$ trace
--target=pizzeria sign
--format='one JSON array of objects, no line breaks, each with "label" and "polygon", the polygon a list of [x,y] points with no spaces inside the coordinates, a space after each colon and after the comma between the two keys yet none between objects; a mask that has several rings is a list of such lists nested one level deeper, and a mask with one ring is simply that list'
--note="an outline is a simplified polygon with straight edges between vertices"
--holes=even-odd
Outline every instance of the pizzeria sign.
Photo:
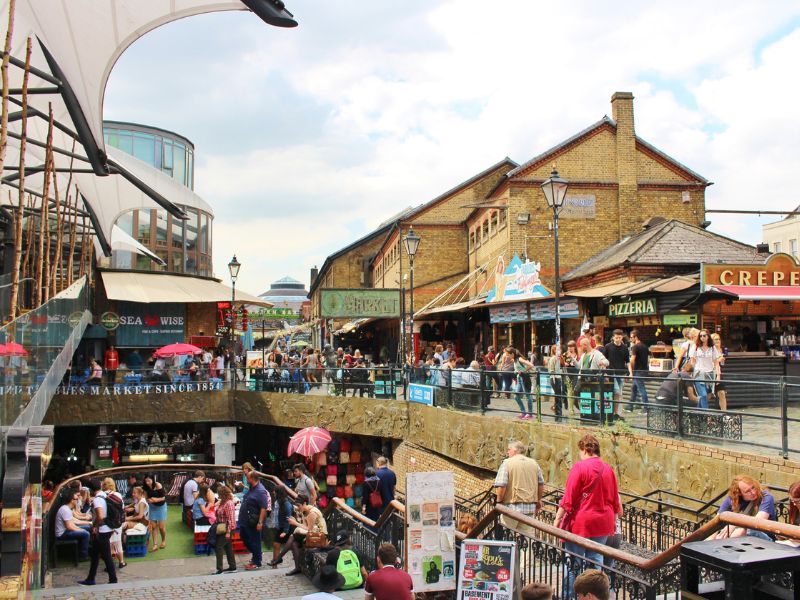
[{"label": "pizzeria sign", "polygon": [[656,314],[656,298],[645,298],[621,302],[613,303],[608,305],[608,317],[614,317],[639,316]]}]

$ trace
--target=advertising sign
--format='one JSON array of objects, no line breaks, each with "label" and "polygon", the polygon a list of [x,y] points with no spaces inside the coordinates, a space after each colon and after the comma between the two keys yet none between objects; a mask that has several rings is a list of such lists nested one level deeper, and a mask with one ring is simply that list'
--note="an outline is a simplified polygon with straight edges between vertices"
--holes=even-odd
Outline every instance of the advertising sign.
[{"label": "advertising sign", "polygon": [[[553,300],[514,304],[490,308],[490,323],[509,323],[548,320],[555,320],[555,304]],[[573,299],[566,299],[561,301],[561,318],[577,318],[579,314],[578,300]]]},{"label": "advertising sign", "polygon": [[629,316],[653,315],[657,313],[656,306],[656,298],[644,298],[623,302],[612,303],[608,305],[608,316],[611,318]]},{"label": "advertising sign", "polygon": [[321,294],[321,317],[326,318],[365,318],[376,317],[399,318],[400,314],[400,294],[398,289],[322,289]]},{"label": "advertising sign", "polygon": [[800,286],[800,267],[792,256],[782,253],[778,253],[770,256],[765,264],[741,264],[701,263],[701,290],[705,291],[708,286],[723,286],[796,287]]},{"label": "advertising sign", "polygon": [[455,561],[454,482],[452,472],[420,472],[407,474],[407,505],[406,522],[408,535],[407,546],[407,569],[412,578],[415,593],[452,590],[456,588]]},{"label": "advertising sign", "polygon": [[698,321],[698,314],[696,313],[686,314],[668,314],[663,316],[663,324],[668,326],[683,325],[697,325]]},{"label": "advertising sign", "polygon": [[517,559],[516,543],[511,541],[496,541],[467,539],[462,542],[461,560],[458,577],[457,599],[510,600],[514,597],[514,584],[516,575]]},{"label": "advertising sign", "polygon": [[118,302],[118,326],[116,330],[116,341],[118,346],[125,347],[151,347],[155,348],[172,343],[184,342],[185,336],[186,309],[185,304],[177,303],[142,303]]},{"label": "advertising sign", "polygon": [[408,400],[419,403],[431,406],[433,405],[434,393],[435,387],[427,385],[411,383],[408,387]]},{"label": "advertising sign", "polygon": [[553,293],[541,283],[539,275],[541,263],[527,260],[523,263],[516,253],[506,268],[502,255],[498,260],[495,272],[495,278],[496,284],[487,297],[486,303],[514,300],[526,300],[550,297]]},{"label": "advertising sign", "polygon": [[565,197],[563,206],[559,213],[559,219],[594,219],[596,215],[596,197],[592,194],[585,194],[577,195],[569,194]]}]

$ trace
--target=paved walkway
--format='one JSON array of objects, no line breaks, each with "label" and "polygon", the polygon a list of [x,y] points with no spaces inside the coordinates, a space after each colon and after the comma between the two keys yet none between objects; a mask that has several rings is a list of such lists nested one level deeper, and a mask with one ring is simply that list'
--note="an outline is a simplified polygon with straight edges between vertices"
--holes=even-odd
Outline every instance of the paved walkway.
[{"label": "paved walkway", "polygon": [[[112,585],[104,583],[108,579],[102,569],[97,578],[98,585],[89,587],[76,585],[76,580],[84,578],[88,569],[88,563],[82,563],[78,569],[71,567],[51,570],[53,577],[53,586],[42,591],[38,597],[44,600],[101,600],[154,600],[199,598],[203,600],[229,600],[233,598],[266,599],[270,598],[297,599],[316,590],[304,575],[286,576],[291,567],[275,569],[266,568],[253,572],[244,571],[243,566],[250,555],[242,555],[236,557],[240,568],[239,572],[213,576],[216,560],[212,557],[202,557],[131,563],[119,573],[119,583]],[[363,589],[336,593],[347,600],[364,599]]]}]

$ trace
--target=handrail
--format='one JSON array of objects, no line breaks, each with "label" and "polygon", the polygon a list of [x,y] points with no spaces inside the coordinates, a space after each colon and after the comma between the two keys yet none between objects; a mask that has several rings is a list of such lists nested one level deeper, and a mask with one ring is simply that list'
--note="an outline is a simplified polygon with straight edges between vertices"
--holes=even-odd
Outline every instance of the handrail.
[{"label": "handrail", "polygon": [[545,534],[550,535],[621,562],[638,568],[644,571],[652,571],[665,565],[678,555],[683,544],[690,542],[703,540],[716,531],[727,525],[762,531],[800,540],[800,526],[761,519],[727,511],[719,514],[684,538],[656,556],[646,559],[627,552],[604,545],[554,526],[509,508],[498,503],[468,534],[456,535],[460,539],[475,538],[489,526],[497,516],[506,516]]}]

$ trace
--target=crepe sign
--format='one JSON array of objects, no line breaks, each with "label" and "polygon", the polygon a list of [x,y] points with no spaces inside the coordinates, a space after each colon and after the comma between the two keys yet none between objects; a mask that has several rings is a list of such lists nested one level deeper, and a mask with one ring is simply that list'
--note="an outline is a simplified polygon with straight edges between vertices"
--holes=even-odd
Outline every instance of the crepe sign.
[{"label": "crepe sign", "polygon": [[517,557],[516,543],[511,541],[496,541],[468,539],[462,542],[456,599],[512,600],[516,578]]}]

